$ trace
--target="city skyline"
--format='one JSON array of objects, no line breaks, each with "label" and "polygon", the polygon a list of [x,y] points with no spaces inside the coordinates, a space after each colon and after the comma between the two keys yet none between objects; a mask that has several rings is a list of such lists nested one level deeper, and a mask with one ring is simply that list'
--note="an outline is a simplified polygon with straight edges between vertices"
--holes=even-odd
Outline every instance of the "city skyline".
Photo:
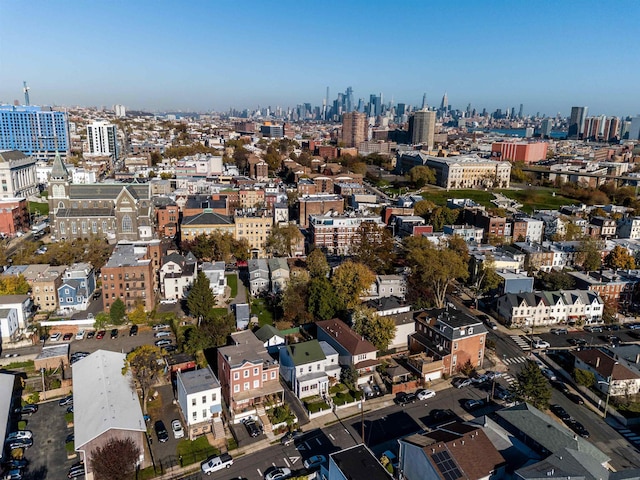
[{"label": "city skyline", "polygon": [[[569,115],[572,105],[588,106],[590,115],[634,116],[640,113],[640,102],[623,80],[636,77],[639,69],[631,48],[639,3],[628,1],[617,2],[615,11],[601,2],[585,1],[578,7],[567,3],[540,2],[535,10],[517,2],[496,1],[488,5],[466,2],[426,4],[408,1],[401,10],[391,2],[326,2],[315,6],[285,0],[277,5],[248,2],[241,12],[232,2],[191,2],[186,6],[170,2],[98,3],[33,1],[27,4],[11,0],[0,4],[0,16],[17,20],[6,24],[0,36],[0,103],[23,102],[22,83],[27,80],[33,105],[99,106],[126,105],[128,109],[200,111],[220,111],[271,106],[290,107],[305,102],[321,106],[328,85],[331,92],[330,100],[352,86],[354,102],[383,92],[385,103],[391,100],[420,107],[425,91],[428,106],[437,108],[445,91],[453,108],[503,109],[524,105],[524,114]],[[602,73],[601,62],[606,61],[608,75]],[[24,17],[28,22],[30,35],[25,35]],[[21,40],[10,45],[9,38]]]}]

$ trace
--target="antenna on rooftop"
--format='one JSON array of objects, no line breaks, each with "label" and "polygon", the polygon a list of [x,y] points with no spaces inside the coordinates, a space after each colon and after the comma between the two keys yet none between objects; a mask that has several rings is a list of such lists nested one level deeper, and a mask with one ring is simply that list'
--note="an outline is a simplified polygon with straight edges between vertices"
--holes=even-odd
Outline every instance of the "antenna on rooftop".
[{"label": "antenna on rooftop", "polygon": [[25,81],[23,81],[23,89],[25,101],[25,105],[28,106],[30,105],[29,93],[30,87],[27,86],[27,82]]}]

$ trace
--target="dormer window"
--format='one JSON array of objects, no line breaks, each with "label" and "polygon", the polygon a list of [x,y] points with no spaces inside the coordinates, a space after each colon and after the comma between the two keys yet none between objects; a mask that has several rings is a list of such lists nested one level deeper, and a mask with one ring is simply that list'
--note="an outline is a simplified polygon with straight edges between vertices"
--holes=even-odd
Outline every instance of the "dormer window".
[{"label": "dormer window", "polygon": [[468,329],[468,333],[469,335],[473,334],[473,327],[469,327]]},{"label": "dormer window", "polygon": [[461,328],[460,331],[460,335],[462,336],[466,334],[466,330],[463,328]]}]

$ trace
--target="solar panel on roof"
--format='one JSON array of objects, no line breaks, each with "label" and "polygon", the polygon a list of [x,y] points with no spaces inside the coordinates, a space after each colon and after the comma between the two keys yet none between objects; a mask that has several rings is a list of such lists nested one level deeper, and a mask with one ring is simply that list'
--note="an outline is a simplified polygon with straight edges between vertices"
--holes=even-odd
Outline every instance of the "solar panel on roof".
[{"label": "solar panel on roof", "polygon": [[443,476],[444,480],[454,480],[458,479],[462,477],[462,475],[459,468],[455,462],[451,457],[448,451],[441,451],[430,456]]}]

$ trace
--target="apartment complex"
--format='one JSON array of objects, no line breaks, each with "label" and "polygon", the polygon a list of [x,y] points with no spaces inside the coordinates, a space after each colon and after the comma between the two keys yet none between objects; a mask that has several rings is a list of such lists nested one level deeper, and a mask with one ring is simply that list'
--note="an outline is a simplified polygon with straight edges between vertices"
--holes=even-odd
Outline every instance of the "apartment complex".
[{"label": "apartment complex", "polygon": [[351,251],[354,244],[357,240],[358,231],[362,223],[367,222],[372,222],[382,228],[385,226],[379,216],[369,215],[364,216],[348,215],[331,216],[329,215],[311,215],[309,218],[309,229],[311,236],[311,242],[313,246],[325,250],[331,254],[348,255]]},{"label": "apartment complex", "polygon": [[117,130],[115,125],[105,121],[95,121],[87,126],[88,153],[92,155],[107,156],[118,159],[119,154],[117,138]]},{"label": "apartment complex", "polygon": [[415,145],[420,144],[426,145],[429,150],[433,149],[434,143],[435,126],[436,116],[436,112],[428,110],[419,110],[409,117],[409,135],[411,143]]},{"label": "apartment complex", "polygon": [[548,148],[548,142],[527,143],[519,142],[496,142],[492,144],[492,159],[515,162],[522,162],[526,164],[535,163],[546,159]]},{"label": "apartment complex", "polygon": [[368,134],[368,129],[367,116],[363,113],[354,111],[343,114],[342,123],[342,141],[346,147],[356,147],[361,143],[367,140]]}]

